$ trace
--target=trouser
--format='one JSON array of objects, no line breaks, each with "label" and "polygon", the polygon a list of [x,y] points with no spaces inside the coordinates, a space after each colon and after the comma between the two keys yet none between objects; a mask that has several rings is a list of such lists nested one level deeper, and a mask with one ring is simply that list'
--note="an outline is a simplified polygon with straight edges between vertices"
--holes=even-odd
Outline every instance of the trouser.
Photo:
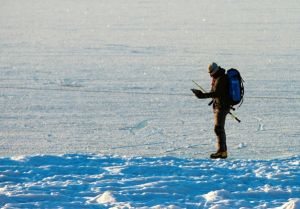
[{"label": "trouser", "polygon": [[226,117],[229,112],[229,109],[220,109],[216,108],[218,109],[214,109],[214,131],[217,137],[217,152],[222,152],[227,151],[226,138],[225,127],[225,123]]}]

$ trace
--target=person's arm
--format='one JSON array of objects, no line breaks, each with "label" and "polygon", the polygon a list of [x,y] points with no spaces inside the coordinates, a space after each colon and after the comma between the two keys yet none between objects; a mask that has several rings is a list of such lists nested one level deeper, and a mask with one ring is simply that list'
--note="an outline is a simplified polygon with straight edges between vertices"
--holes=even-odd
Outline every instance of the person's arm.
[{"label": "person's arm", "polygon": [[216,85],[215,91],[207,92],[207,93],[197,89],[191,89],[193,93],[194,93],[197,98],[202,99],[209,98],[213,98],[220,97],[222,90],[220,85],[219,80],[217,80],[215,85]]},{"label": "person's arm", "polygon": [[217,97],[217,96],[216,92],[211,91],[213,92],[204,93],[200,90],[196,89],[192,89],[190,90],[194,93],[197,98],[202,99],[209,98],[213,98]]}]

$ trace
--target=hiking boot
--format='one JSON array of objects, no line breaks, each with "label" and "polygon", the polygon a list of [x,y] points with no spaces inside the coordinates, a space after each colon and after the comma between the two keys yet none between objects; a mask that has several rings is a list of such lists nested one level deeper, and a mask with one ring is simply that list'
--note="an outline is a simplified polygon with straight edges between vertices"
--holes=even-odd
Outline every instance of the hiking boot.
[{"label": "hiking boot", "polygon": [[227,151],[223,151],[225,152],[217,152],[210,155],[210,158],[213,159],[221,158],[222,159],[226,159],[227,157]]}]

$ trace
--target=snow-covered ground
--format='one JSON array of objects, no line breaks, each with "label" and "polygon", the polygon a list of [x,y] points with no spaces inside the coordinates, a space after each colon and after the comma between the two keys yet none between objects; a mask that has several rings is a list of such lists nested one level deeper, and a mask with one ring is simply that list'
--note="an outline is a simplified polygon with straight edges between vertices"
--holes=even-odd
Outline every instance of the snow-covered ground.
[{"label": "snow-covered ground", "polygon": [[296,209],[300,207],[300,157],[293,157],[288,159],[267,161],[257,160],[222,160],[186,159],[170,157],[160,157],[152,158],[138,157],[128,158],[112,156],[86,155],[74,155],[17,157],[0,159],[0,207],[5,208],[142,208],[258,208]]},{"label": "snow-covered ground", "polygon": [[[0,202],[10,208],[29,207],[46,208],[107,207],[100,202],[108,201],[111,206],[151,207],[156,205],[200,208],[217,206],[259,208],[278,207],[287,204],[286,208],[299,208],[299,193],[300,115],[300,5],[298,0],[256,0],[252,1],[228,0],[132,0],[128,1],[114,0],[0,0]],[[240,124],[228,117],[226,127],[228,139],[229,159],[225,161],[214,161],[206,160],[211,152],[215,151],[215,141],[211,108],[207,106],[208,100],[197,100],[189,90],[196,87],[190,80],[195,80],[208,90],[211,85],[206,68],[213,60],[225,68],[235,67],[240,70],[245,80],[246,95],[243,105],[235,114],[242,120]]]},{"label": "snow-covered ground", "polygon": [[210,85],[210,79],[207,73],[207,67],[210,62],[215,61],[225,68],[235,67],[240,70],[246,82],[246,92],[244,104],[236,114],[242,121],[241,125],[229,117],[227,124],[228,143],[232,158],[268,159],[293,156],[300,153],[299,139],[300,115],[300,64],[299,53],[300,49],[299,6],[298,0],[279,1],[269,0],[262,1],[206,0],[178,0],[162,2],[158,0],[136,0],[130,1],[110,0],[98,1],[62,0],[24,1],[1,1],[0,14],[0,90],[1,113],[0,118],[0,156],[42,154],[59,154],[81,152],[108,154],[147,156],[159,156],[166,155],[203,158],[215,149],[215,143],[211,108],[207,106],[208,101],[201,101],[192,96],[190,89],[196,87],[190,80],[195,80],[208,90]]}]

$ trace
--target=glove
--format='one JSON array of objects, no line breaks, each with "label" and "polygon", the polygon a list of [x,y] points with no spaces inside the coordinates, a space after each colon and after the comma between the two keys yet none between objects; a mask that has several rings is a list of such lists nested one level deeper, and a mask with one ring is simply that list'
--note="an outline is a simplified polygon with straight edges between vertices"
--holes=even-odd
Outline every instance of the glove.
[{"label": "glove", "polygon": [[204,95],[204,94],[201,90],[195,89],[191,89],[191,90],[195,95],[197,98],[202,99],[200,98],[205,98]]}]

